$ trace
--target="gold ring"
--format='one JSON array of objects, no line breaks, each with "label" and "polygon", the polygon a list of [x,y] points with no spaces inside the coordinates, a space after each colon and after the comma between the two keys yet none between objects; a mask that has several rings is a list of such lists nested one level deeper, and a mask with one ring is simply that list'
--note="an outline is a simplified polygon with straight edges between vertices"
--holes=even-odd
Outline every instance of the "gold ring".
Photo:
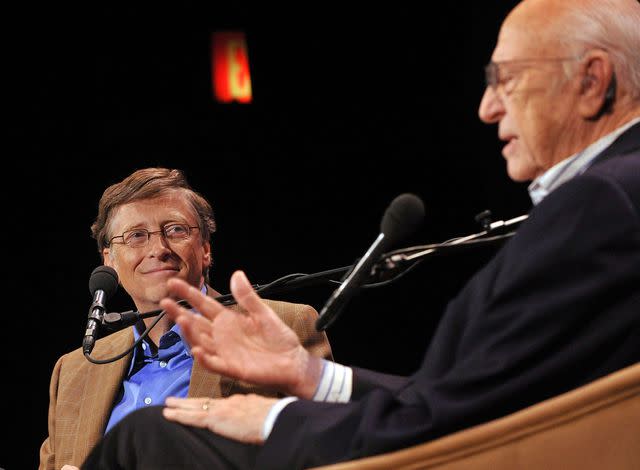
[{"label": "gold ring", "polygon": [[205,411],[207,411],[209,409],[209,405],[210,401],[208,398],[202,405],[202,409]]}]

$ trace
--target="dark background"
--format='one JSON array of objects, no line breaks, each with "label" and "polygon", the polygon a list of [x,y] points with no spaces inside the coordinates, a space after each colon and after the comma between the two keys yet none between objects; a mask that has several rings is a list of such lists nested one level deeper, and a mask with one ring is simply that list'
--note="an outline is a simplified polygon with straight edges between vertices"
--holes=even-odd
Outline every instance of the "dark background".
[{"label": "dark background", "polygon": [[[16,416],[17,445],[3,445],[0,466],[9,469],[36,468],[39,445],[47,434],[48,382],[56,358],[80,346],[90,299],[87,282],[100,259],[89,230],[103,189],[141,167],[164,166],[183,169],[192,185],[212,202],[219,227],[211,242],[214,258],[212,285],[228,293],[228,278],[235,269],[244,269],[253,282],[264,284],[291,272],[311,273],[352,264],[376,238],[383,211],[398,193],[413,192],[423,199],[428,212],[422,229],[402,246],[437,242],[480,230],[473,216],[487,208],[500,220],[526,213],[530,205],[525,186],[508,180],[495,127],[482,124],[476,115],[483,88],[483,65],[489,60],[502,18],[516,2],[453,2],[406,7],[399,3],[378,8],[334,7],[297,9],[174,2],[165,4],[114,2],[26,5],[14,17],[19,28],[10,45],[10,85],[5,91],[9,102],[10,136],[16,141],[3,167],[7,224],[5,259],[11,275],[3,281],[9,294],[7,337],[10,364],[21,370],[4,375],[6,416]],[[328,331],[337,361],[399,374],[410,374],[418,365],[447,301],[493,253],[493,248],[428,260],[396,285],[361,293]],[[254,99],[251,105],[221,105],[212,98],[209,45],[211,32],[228,29],[244,30],[247,35]],[[277,297],[322,307],[332,288],[319,285]],[[122,291],[108,306],[113,312],[135,308]]]}]

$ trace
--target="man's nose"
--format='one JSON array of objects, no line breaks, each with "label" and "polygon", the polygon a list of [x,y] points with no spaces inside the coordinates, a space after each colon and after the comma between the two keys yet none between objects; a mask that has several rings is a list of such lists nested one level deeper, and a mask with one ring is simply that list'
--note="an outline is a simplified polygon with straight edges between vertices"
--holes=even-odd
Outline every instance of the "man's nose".
[{"label": "man's nose", "polygon": [[478,113],[480,120],[488,124],[498,123],[504,114],[505,113],[503,103],[497,92],[491,86],[487,86],[483,95],[479,108]]},{"label": "man's nose", "polygon": [[157,256],[163,254],[170,252],[169,244],[164,234],[161,230],[156,232],[150,232],[149,234],[148,247],[149,253]]}]

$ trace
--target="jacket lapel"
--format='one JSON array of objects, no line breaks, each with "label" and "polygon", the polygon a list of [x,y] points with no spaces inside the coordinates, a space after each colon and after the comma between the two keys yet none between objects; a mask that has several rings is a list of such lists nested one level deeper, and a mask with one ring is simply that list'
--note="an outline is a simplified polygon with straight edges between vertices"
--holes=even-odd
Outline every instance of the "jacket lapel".
[{"label": "jacket lapel", "polygon": [[[102,436],[106,427],[116,395],[119,391],[120,385],[131,360],[131,354],[124,359],[119,360],[106,364],[96,365],[90,368],[87,378],[85,392],[82,396],[79,415],[79,431],[76,435],[78,445],[74,446],[82,455],[82,459],[77,461],[82,461],[90,449],[94,447]],[[133,345],[133,333],[129,327],[121,332],[114,333],[108,340],[97,343],[92,356],[96,358],[106,358],[122,352]]]},{"label": "jacket lapel", "polygon": [[188,393],[188,397],[201,397],[205,396],[214,398],[218,398],[222,396],[221,391],[221,376],[207,371],[199,362],[194,360],[191,376],[190,384]]},{"label": "jacket lapel", "polygon": [[[222,396],[221,389],[221,376],[207,371],[198,361],[194,360],[189,386],[188,397],[206,397],[218,398]],[[214,298],[220,296],[220,293],[206,284],[206,294],[210,297]]]}]

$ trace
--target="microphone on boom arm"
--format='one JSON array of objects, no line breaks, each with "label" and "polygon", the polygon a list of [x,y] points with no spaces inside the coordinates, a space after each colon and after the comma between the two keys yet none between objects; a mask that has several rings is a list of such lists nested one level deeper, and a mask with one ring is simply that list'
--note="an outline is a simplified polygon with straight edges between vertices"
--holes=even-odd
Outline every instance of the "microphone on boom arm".
[{"label": "microphone on boom arm", "polygon": [[398,196],[394,199],[386,210],[381,222],[380,233],[376,239],[339,287],[333,292],[321,311],[316,321],[316,327],[317,331],[323,331],[336,319],[350,299],[358,292],[363,283],[369,279],[372,268],[382,254],[391,246],[413,233],[422,222],[424,215],[424,205],[421,199],[414,194],[406,193]]},{"label": "microphone on boom arm", "polygon": [[97,336],[99,327],[102,322],[103,316],[106,310],[106,300],[113,296],[117,290],[118,284],[118,276],[116,272],[113,268],[106,266],[99,266],[93,270],[89,282],[89,289],[92,295],[93,299],[92,303],[89,309],[87,324],[83,341],[83,354],[90,355],[93,349]]}]

